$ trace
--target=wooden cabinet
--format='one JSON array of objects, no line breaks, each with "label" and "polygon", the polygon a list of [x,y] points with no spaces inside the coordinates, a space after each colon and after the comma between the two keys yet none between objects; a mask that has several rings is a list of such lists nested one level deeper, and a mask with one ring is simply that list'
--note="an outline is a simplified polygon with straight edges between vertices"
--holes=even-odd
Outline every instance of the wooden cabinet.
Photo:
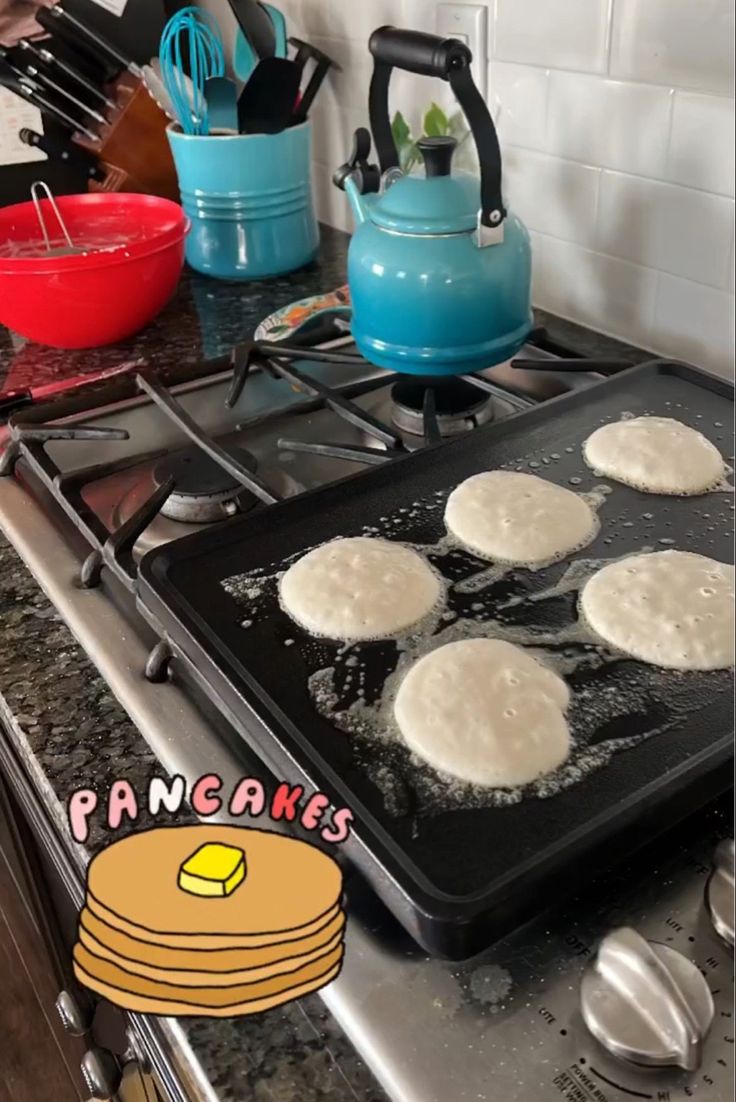
[{"label": "wooden cabinet", "polygon": [[49,902],[41,898],[35,876],[31,877],[31,867],[39,860],[6,783],[0,775],[0,974],[3,980],[0,996],[0,1101],[5,1102],[4,1090],[13,1102],[38,1102],[42,1097],[67,1102],[88,1097],[79,1065],[86,1047],[82,1040],[67,1033],[55,1008],[56,998],[68,979],[59,973],[59,966],[46,924]]},{"label": "wooden cabinet", "polygon": [[43,838],[51,844],[51,850],[39,840],[39,828],[45,813],[22,782],[3,731],[0,726],[0,1102],[84,1102],[91,1097],[88,1082],[82,1072],[82,1062],[101,1087],[95,1098],[112,1098],[117,1102],[167,1102],[149,1075],[143,1076],[138,1062],[131,1057],[131,1022],[125,1013],[77,987],[71,966],[81,888],[58,841],[48,825]]}]

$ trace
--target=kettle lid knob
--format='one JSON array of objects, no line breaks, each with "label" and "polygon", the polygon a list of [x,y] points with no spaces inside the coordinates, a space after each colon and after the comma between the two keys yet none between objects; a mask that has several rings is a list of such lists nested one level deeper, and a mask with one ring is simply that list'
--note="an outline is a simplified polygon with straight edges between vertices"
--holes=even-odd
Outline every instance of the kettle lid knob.
[{"label": "kettle lid knob", "polygon": [[451,136],[438,136],[434,137],[423,137],[417,141],[417,146],[423,156],[427,178],[446,176],[451,175],[453,158],[457,145],[456,139]]}]

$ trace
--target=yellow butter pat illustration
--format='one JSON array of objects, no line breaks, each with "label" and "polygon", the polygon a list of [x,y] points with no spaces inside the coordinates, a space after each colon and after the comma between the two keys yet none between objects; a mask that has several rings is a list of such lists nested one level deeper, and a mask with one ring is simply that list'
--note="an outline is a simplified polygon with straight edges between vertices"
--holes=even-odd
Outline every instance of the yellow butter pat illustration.
[{"label": "yellow butter pat illustration", "polygon": [[178,880],[178,888],[196,896],[222,898],[230,896],[243,881],[246,875],[245,855],[242,849],[219,843],[206,843],[184,861],[179,869]]}]

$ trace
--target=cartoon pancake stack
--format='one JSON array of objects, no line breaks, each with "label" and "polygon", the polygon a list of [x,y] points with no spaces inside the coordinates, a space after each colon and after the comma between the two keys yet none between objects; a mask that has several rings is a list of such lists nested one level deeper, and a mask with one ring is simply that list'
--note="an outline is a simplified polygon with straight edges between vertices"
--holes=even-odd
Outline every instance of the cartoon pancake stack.
[{"label": "cartoon pancake stack", "polygon": [[136,1012],[170,1016],[234,1017],[264,1011],[321,988],[337,977],[342,964],[345,917],[341,907],[342,873],[334,860],[313,846],[287,836],[245,828],[201,825],[160,828],[132,835],[103,850],[89,865],[86,904],[81,913],[73,966],[79,982],[119,1006]]}]

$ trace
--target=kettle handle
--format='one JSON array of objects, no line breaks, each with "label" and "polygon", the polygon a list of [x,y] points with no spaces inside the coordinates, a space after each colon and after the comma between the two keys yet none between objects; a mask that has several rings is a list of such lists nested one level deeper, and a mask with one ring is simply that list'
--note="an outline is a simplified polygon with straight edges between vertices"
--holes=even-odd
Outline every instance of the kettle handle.
[{"label": "kettle handle", "polygon": [[369,95],[370,121],[382,173],[399,166],[399,157],[392,134],[389,112],[389,86],[393,68],[448,81],[466,117],[475,141],[481,169],[481,225],[497,228],[506,216],[502,200],[502,162],[499,141],[490,112],[473,79],[471,70],[472,54],[469,48],[460,40],[386,26],[376,30],[371,37],[369,47],[374,59],[374,69]]}]

